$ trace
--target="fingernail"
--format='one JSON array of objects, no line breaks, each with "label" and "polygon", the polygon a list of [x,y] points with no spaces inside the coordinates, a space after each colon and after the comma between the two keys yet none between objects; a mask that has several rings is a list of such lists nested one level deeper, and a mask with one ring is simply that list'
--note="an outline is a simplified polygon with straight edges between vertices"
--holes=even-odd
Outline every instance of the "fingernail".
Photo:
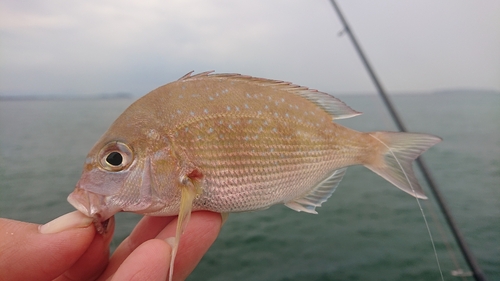
[{"label": "fingernail", "polygon": [[93,221],[92,217],[88,217],[78,211],[75,211],[61,216],[43,225],[39,226],[39,233],[45,234],[58,233],[69,229],[76,228],[83,228],[89,226]]},{"label": "fingernail", "polygon": [[171,247],[172,248],[174,247],[175,241],[175,237],[169,237],[163,240],[168,243]]}]

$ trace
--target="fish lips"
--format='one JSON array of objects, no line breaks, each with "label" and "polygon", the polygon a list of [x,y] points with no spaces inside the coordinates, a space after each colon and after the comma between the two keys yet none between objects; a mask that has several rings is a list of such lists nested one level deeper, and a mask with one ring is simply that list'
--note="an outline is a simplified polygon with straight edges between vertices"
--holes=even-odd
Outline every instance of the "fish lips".
[{"label": "fish lips", "polygon": [[77,210],[89,217],[92,217],[97,226],[98,223],[105,226],[106,221],[114,215],[123,210],[119,207],[115,206],[110,206],[107,202],[107,196],[100,195],[93,192],[90,192],[77,186],[73,192],[69,195],[67,199],[70,204],[74,206]]}]

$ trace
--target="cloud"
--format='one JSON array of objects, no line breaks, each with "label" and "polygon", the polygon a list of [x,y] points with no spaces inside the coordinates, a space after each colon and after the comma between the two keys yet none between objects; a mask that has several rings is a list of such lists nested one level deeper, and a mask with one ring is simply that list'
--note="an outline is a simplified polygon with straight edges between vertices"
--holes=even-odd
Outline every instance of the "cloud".
[{"label": "cloud", "polygon": [[[8,0],[0,2],[0,93],[15,94],[86,94],[121,91],[143,94],[156,87],[176,79],[191,70],[200,71],[234,72],[289,81],[331,92],[373,91],[373,87],[346,36],[337,35],[342,28],[328,1],[222,1],[153,1],[23,1]],[[432,1],[416,1],[401,3],[397,1],[339,1],[367,53],[389,91],[417,91],[448,87],[479,87],[500,89],[499,20],[500,4],[474,5],[465,1],[442,1],[438,4]]]}]

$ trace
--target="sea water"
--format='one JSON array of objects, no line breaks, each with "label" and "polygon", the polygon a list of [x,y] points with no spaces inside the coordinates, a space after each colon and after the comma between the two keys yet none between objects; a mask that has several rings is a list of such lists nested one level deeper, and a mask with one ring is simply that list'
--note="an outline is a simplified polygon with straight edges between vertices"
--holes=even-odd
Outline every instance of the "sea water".
[{"label": "sea water", "polygon": [[[332,197],[318,209],[319,215],[298,213],[283,206],[275,206],[265,211],[231,214],[218,238],[188,280],[441,280],[429,236],[416,200],[363,167],[351,167]],[[410,131],[436,134],[445,140],[426,152],[424,158],[441,190],[467,242],[489,280],[500,280],[500,94],[457,93],[422,95],[399,95],[393,97],[399,112]],[[43,223],[75,209],[65,200],[79,178],[86,154],[111,123],[134,100],[126,99],[90,100],[58,100],[0,101],[0,217],[39,223]],[[451,271],[458,268],[469,271],[425,183],[420,180],[430,200],[421,201],[431,228],[445,280],[473,280],[472,277],[463,278],[451,276]],[[338,96],[356,110],[364,112],[363,116],[341,121],[342,124],[361,131],[396,130],[385,109],[376,95],[347,96]],[[141,216],[133,214],[118,214],[113,249],[128,235]]]}]

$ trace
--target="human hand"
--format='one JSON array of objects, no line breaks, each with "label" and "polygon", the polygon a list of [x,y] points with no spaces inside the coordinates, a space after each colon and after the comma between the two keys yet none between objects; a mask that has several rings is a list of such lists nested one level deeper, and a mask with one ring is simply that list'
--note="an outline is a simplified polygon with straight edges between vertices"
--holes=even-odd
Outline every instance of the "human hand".
[{"label": "human hand", "polygon": [[[101,235],[96,232],[91,219],[76,211],[60,217],[42,226],[34,224],[0,218],[0,275],[3,280],[147,280],[166,280],[170,261],[171,246],[164,239],[175,236],[177,217],[144,217],[130,234],[119,246],[111,258],[109,258],[109,246],[114,230],[114,218],[110,219],[106,233]],[[192,271],[218,235],[221,225],[220,214],[208,212],[194,212],[181,240],[175,264],[174,280],[184,280]]]}]

